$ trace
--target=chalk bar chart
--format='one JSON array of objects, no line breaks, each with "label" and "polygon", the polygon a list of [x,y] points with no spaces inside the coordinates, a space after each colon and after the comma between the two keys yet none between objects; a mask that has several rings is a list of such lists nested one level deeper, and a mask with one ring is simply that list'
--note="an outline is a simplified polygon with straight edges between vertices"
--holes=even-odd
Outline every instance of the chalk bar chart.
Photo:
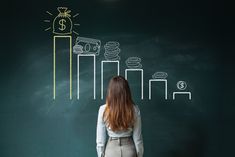
[{"label": "chalk bar chart", "polygon": [[[46,10],[46,13],[55,18],[52,20],[47,19],[43,21],[46,23],[51,23],[52,27],[51,26],[45,29],[45,31],[49,31],[53,28],[52,34],[56,34],[53,37],[53,95],[53,99],[57,98],[56,97],[56,38],[69,38],[69,95],[70,101],[72,98],[72,52],[77,55],[77,100],[80,96],[80,57],[93,57],[93,99],[96,99],[96,56],[100,55],[101,47],[101,40],[97,39],[89,38],[85,37],[77,36],[75,43],[72,50],[72,33],[79,35],[74,29],[73,31],[73,26],[78,26],[81,24],[75,23],[73,25],[72,18],[78,17],[78,13],[72,16],[70,15],[71,11],[66,7],[58,7],[58,16],[53,16],[53,14]],[[104,58],[107,60],[101,61],[101,90],[100,88],[101,94],[101,100],[104,96],[104,64],[109,64],[107,65],[116,64],[117,66],[117,75],[120,75],[120,61],[121,57],[119,55],[121,51],[120,47],[120,43],[116,41],[108,41],[104,46]],[[141,81],[140,85],[141,91],[141,99],[145,98],[144,97],[144,85],[143,76],[144,71],[141,63],[142,59],[136,56],[126,58],[128,59],[125,61],[127,68],[125,71],[125,79],[128,80],[128,73],[133,72],[141,72]],[[152,75],[152,79],[149,79],[148,85],[148,89],[149,99],[150,100],[152,96],[152,86],[153,82],[163,82],[165,87],[165,100],[169,99],[168,98],[168,83],[166,77],[169,75],[165,72],[156,72]],[[191,92],[185,91],[187,85],[185,81],[177,81],[177,88],[182,91],[173,92],[173,99],[174,101],[177,95],[188,95],[190,101],[192,98]]]},{"label": "chalk bar chart", "polygon": [[[78,37],[75,44],[73,48],[73,52],[77,55],[77,99],[81,98],[80,97],[80,57],[92,57],[93,61],[93,99],[96,99],[96,60],[98,55],[100,51],[101,41],[97,39],[86,38],[82,37]],[[104,47],[105,51],[104,56],[106,60],[101,60],[101,75],[100,73],[101,83],[100,91],[101,93],[101,99],[105,98],[104,97],[104,72],[105,66],[116,64],[116,75],[120,75],[120,56],[118,55],[121,51],[119,43],[115,41],[108,41]],[[125,62],[127,67],[125,70],[125,79],[128,80],[128,73],[140,73],[140,97],[143,101],[144,97],[144,70],[141,63],[141,58],[137,57],[129,57]],[[164,95],[165,100],[169,99],[168,96],[168,82],[166,78],[169,75],[165,72],[156,72],[152,75],[152,79],[149,79],[148,84],[148,95],[149,93],[148,99],[151,100],[153,91],[152,90],[153,82],[160,82],[164,83]],[[54,53],[53,68],[54,72],[53,73],[53,99],[55,99],[55,41],[56,37],[66,38],[70,38],[70,99],[72,99],[72,53],[71,36],[54,36]],[[182,91],[173,92],[173,100],[175,100],[177,95],[188,95],[189,100],[191,100],[192,96],[191,92],[185,91],[187,85],[185,81],[177,81],[177,88]],[[93,49],[92,47],[93,44]]]}]

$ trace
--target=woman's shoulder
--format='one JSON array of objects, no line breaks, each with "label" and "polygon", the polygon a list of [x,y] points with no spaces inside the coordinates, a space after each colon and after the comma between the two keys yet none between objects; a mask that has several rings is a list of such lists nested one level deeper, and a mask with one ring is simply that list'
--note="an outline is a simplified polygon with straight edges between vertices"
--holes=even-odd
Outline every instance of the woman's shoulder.
[{"label": "woman's shoulder", "polygon": [[104,112],[106,105],[107,104],[104,104],[99,107],[99,112]]},{"label": "woman's shoulder", "polygon": [[137,104],[136,106],[134,103],[133,107],[134,105],[135,112],[139,117],[140,114],[140,110]]}]

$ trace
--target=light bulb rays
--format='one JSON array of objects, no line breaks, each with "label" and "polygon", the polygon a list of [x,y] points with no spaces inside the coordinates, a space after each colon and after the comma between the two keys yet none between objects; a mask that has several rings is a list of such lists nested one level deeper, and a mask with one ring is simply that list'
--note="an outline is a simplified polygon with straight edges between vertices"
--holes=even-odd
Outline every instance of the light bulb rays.
[{"label": "light bulb rays", "polygon": [[46,13],[52,16],[54,15],[48,11],[46,11]]}]

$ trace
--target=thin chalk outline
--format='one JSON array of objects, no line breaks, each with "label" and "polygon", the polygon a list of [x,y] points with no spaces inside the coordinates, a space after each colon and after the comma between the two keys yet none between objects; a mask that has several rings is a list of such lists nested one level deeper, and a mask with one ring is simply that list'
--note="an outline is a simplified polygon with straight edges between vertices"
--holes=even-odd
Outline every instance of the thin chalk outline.
[{"label": "thin chalk outline", "polygon": [[189,98],[190,101],[192,99],[192,95],[191,92],[173,92],[173,100],[175,100],[175,96],[178,94],[188,94]]},{"label": "thin chalk outline", "polygon": [[94,83],[93,87],[94,91],[93,92],[94,96],[93,99],[96,99],[96,58],[95,54],[77,54],[77,99],[79,99],[79,93],[80,89],[79,82],[79,72],[80,74],[79,69],[79,58],[80,56],[87,57],[92,57],[94,58],[93,62],[94,66],[93,72],[94,70],[94,80],[93,84]]},{"label": "thin chalk outline", "polygon": [[101,99],[103,99],[103,63],[117,63],[118,76],[120,73],[120,67],[119,60],[116,61],[104,60],[102,61],[101,62]]},{"label": "thin chalk outline", "polygon": [[165,82],[165,100],[167,100],[167,79],[150,79],[149,82],[149,100],[151,100],[151,82]]},{"label": "thin chalk outline", "polygon": [[127,77],[128,71],[140,71],[141,73],[141,98],[143,101],[143,69],[125,69],[125,78],[127,81]]},{"label": "thin chalk outline", "polygon": [[55,51],[56,47],[56,38],[69,38],[70,44],[69,48],[70,50],[69,49],[70,53],[69,51],[70,55],[70,62],[69,60],[70,64],[70,99],[72,99],[72,36],[70,35],[64,36],[57,35],[53,36],[53,98],[55,101],[56,91],[56,87],[55,83],[56,79],[56,57],[55,59],[56,51],[55,53],[56,49]]}]

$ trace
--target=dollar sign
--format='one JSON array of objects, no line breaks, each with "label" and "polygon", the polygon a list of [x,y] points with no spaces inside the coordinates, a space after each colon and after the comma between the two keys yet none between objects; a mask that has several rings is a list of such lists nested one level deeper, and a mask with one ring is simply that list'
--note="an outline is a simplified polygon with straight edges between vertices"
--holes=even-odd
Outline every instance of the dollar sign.
[{"label": "dollar sign", "polygon": [[184,81],[178,81],[177,84],[177,88],[180,90],[185,90],[187,86],[186,82]]},{"label": "dollar sign", "polygon": [[66,20],[65,19],[61,19],[60,21],[59,19],[59,26],[60,24],[59,30],[61,30],[62,31],[66,29],[66,25],[63,23],[66,23]]},{"label": "dollar sign", "polygon": [[180,84],[180,88],[183,89],[184,87],[184,83],[182,81]]}]

